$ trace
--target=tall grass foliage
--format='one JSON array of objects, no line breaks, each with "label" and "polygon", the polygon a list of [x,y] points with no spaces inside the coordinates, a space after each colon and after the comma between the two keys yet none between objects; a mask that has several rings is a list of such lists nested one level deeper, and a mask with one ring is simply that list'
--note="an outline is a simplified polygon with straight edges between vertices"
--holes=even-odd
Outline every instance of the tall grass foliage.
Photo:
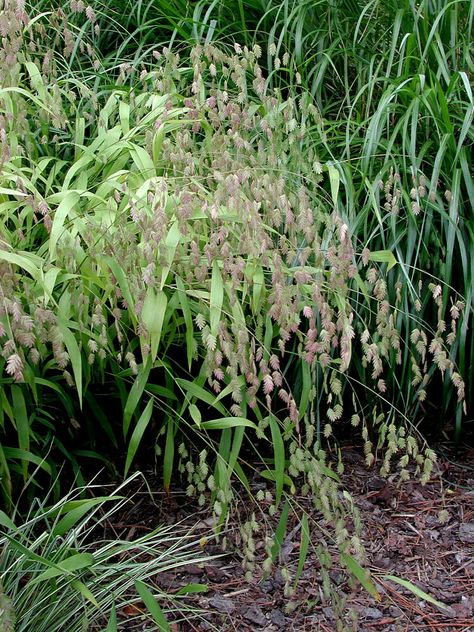
[{"label": "tall grass foliage", "polygon": [[[368,466],[382,447],[382,474],[396,469],[402,482],[415,473],[428,481],[436,458],[417,432],[418,421],[441,402],[443,414],[455,417],[459,435],[472,375],[472,216],[467,212],[473,200],[471,173],[472,117],[471,62],[463,33],[472,23],[472,4],[460,1],[434,12],[432,4],[396,6],[386,3],[316,3],[322,14],[307,3],[238,3],[197,3],[189,20],[176,1],[166,19],[153,4],[136,6],[71,3],[62,9],[38,5],[27,13],[22,2],[5,2],[0,17],[3,39],[0,102],[1,169],[0,178],[0,469],[2,496],[9,512],[19,496],[31,500],[58,478],[58,468],[65,458],[79,478],[85,461],[112,462],[126,476],[140,458],[154,457],[167,492],[179,475],[200,506],[210,504],[218,530],[229,520],[237,489],[252,494],[245,463],[249,453],[261,460],[261,476],[268,485],[262,496],[270,514],[281,513],[276,535],[265,540],[265,572],[270,572],[288,522],[289,503],[285,496],[297,489],[311,496],[318,516],[332,526],[343,563],[354,576],[363,578],[359,523],[349,495],[340,493],[341,462],[329,464],[326,451],[337,447],[338,429],[361,433]],[[253,515],[241,531],[247,575],[255,573],[255,538],[260,526]],[[111,42],[122,27],[128,32],[115,52]],[[165,47],[155,45],[173,25],[171,40]],[[233,11],[236,26],[218,26]],[[308,519],[301,518],[302,533],[308,533]]]}]

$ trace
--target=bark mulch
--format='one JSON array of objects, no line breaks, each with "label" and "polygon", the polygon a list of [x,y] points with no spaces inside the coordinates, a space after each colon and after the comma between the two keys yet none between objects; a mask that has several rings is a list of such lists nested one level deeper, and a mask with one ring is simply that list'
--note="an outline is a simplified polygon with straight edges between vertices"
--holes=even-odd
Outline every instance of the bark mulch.
[{"label": "bark mulch", "polygon": [[[400,486],[394,481],[382,479],[375,470],[365,468],[361,450],[350,446],[344,449],[346,469],[342,477],[345,488],[350,491],[362,516],[363,541],[367,554],[367,563],[381,598],[378,602],[359,585],[351,586],[346,575],[335,564],[329,575],[337,598],[331,602],[324,598],[318,559],[311,550],[292,601],[293,611],[288,613],[288,599],[283,596],[284,581],[278,569],[267,579],[257,577],[253,583],[246,582],[239,554],[234,553],[200,564],[192,564],[160,575],[155,581],[160,590],[173,594],[188,583],[205,585],[208,592],[189,595],[183,603],[199,612],[183,621],[178,614],[170,626],[173,632],[217,630],[224,632],[334,631],[339,630],[398,632],[426,631],[435,632],[465,632],[474,630],[474,449],[469,448],[456,452],[448,445],[439,446],[438,472],[425,487],[413,480]],[[184,521],[199,535],[210,535],[206,513],[196,508],[184,494],[176,493],[169,499],[160,491],[160,484],[156,479],[156,492],[151,495],[144,489],[135,494],[133,507],[109,525],[107,536],[131,539],[160,524]],[[299,521],[296,515],[289,523],[281,554],[293,577],[297,569],[301,536],[298,530]],[[149,631],[158,629],[136,618],[140,604],[119,613],[121,630]],[[409,582],[445,606],[440,607],[387,577],[393,575]],[[247,518],[251,505],[243,501],[239,510],[242,522]],[[204,552],[219,553],[220,548],[203,539]],[[299,505],[311,512],[309,499],[298,498]],[[238,546],[238,528],[228,536]],[[336,561],[336,548],[328,544],[328,551]],[[153,476],[147,481],[153,487]]]}]

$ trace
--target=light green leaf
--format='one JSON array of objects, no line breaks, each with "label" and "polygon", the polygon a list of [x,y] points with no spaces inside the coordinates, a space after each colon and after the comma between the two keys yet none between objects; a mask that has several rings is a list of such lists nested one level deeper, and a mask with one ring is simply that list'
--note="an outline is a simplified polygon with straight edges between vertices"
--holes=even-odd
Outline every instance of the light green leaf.
[{"label": "light green leaf", "polygon": [[331,193],[333,203],[335,208],[337,209],[338,203],[338,197],[340,182],[340,175],[338,170],[332,165],[329,164],[327,165],[330,183]]},{"label": "light green leaf", "polygon": [[284,444],[278,422],[274,415],[270,414],[269,417],[269,422],[271,431],[274,454],[275,479],[276,487],[276,493],[275,504],[278,508],[282,495],[284,482],[285,458],[285,451]]},{"label": "light green leaf", "polygon": [[21,255],[17,253],[11,253],[0,249],[0,260],[3,260],[15,265],[17,265],[27,271],[33,279],[39,281],[40,279],[40,270],[26,255],[29,253],[25,253],[25,255]]},{"label": "light green leaf", "polygon": [[72,587],[78,592],[86,599],[92,603],[96,608],[99,608],[99,604],[90,590],[84,583],[78,580],[75,580],[71,582]]},{"label": "light green leaf", "polygon": [[65,221],[68,215],[81,199],[78,193],[74,191],[69,191],[60,203],[54,214],[54,215],[49,242],[49,250],[51,262],[55,259],[57,244],[64,230]]},{"label": "light green leaf", "polygon": [[122,295],[128,306],[128,314],[134,324],[137,325],[137,319],[135,313],[135,303],[129,288],[128,282],[125,273],[118,263],[111,257],[106,256],[104,260],[110,268],[120,288]]},{"label": "light green leaf", "polygon": [[150,350],[152,362],[156,359],[162,331],[163,323],[168,302],[166,294],[161,290],[157,292],[151,287],[148,287],[142,309],[141,316],[142,321],[150,336]]},{"label": "light green leaf", "polygon": [[[18,444],[20,449],[29,452],[30,444],[30,427],[27,412],[26,404],[21,386],[13,385],[11,387],[13,410],[18,439]],[[23,460],[23,475],[26,480],[27,474],[27,461]]]},{"label": "light green leaf", "polygon": [[196,383],[182,378],[177,378],[176,383],[183,389],[184,393],[187,398],[195,397],[210,405],[223,415],[226,414],[225,408],[217,401],[215,396],[207,391]]},{"label": "light green leaf", "polygon": [[[62,537],[72,529],[76,525],[79,520],[87,514],[95,507],[111,501],[119,500],[122,497],[116,496],[102,496],[96,498],[83,500],[73,501],[61,507],[60,513],[65,514],[57,523],[52,530],[53,535]],[[51,512],[50,516],[54,516],[56,512]]]},{"label": "light green leaf", "polygon": [[117,617],[115,603],[113,603],[112,606],[110,616],[107,625],[107,627],[104,632],[118,632],[117,623]]},{"label": "light green leaf", "polygon": [[375,251],[371,252],[369,256],[369,260],[374,262],[387,263],[387,271],[393,268],[398,263],[392,251],[386,250]]},{"label": "light green leaf", "polygon": [[173,260],[175,255],[176,249],[181,237],[178,220],[175,220],[169,230],[164,242],[167,250],[166,254],[167,264],[162,270],[160,289],[162,290],[165,284],[168,275],[172,265]]},{"label": "light green leaf", "polygon": [[74,335],[68,327],[65,321],[61,318],[58,319],[58,327],[62,335],[66,349],[68,353],[72,367],[75,383],[81,409],[82,409],[82,362],[81,353],[78,344]]},{"label": "light green leaf", "polygon": [[275,560],[280,551],[286,533],[290,506],[287,499],[285,501],[280,518],[275,533],[274,539],[274,543],[271,549],[271,556],[273,561]]},{"label": "light green leaf", "polygon": [[39,576],[30,581],[34,584],[57,577],[70,575],[77,571],[80,571],[93,565],[95,561],[94,556],[90,553],[77,553],[59,562],[39,575]]},{"label": "light green leaf", "polygon": [[209,430],[223,430],[234,427],[249,427],[257,430],[257,426],[252,422],[246,418],[238,417],[221,417],[223,418],[212,420],[206,421],[201,423],[201,428]]},{"label": "light green leaf", "polygon": [[360,565],[354,557],[348,554],[341,553],[341,559],[347,567],[350,572],[360,583],[370,595],[378,601],[382,600],[377,590],[367,571]]},{"label": "light green leaf", "polygon": [[178,590],[177,595],[195,594],[200,593],[205,593],[209,592],[209,586],[206,584],[193,583],[189,583]]},{"label": "light green leaf", "polygon": [[393,575],[385,575],[384,578],[392,581],[407,589],[420,599],[428,602],[442,609],[449,610],[447,605],[437,600],[425,592],[409,581],[405,580]]}]

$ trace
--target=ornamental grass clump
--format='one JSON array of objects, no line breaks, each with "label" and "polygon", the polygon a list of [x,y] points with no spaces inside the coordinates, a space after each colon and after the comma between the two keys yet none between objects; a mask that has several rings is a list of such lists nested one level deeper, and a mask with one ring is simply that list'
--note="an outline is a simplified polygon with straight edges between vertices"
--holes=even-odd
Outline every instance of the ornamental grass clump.
[{"label": "ornamental grass clump", "polygon": [[[236,502],[236,483],[252,494],[243,456],[250,449],[262,458],[261,477],[268,482],[269,515],[280,514],[280,530],[285,531],[289,508],[285,496],[298,488],[311,497],[322,523],[332,526],[343,563],[351,569],[363,556],[358,530],[349,529],[353,509],[349,495],[341,500],[339,476],[344,463],[330,464],[325,450],[333,447],[338,426],[360,428],[368,465],[372,465],[375,451],[384,449],[383,474],[397,467],[402,481],[414,472],[428,481],[435,458],[393,400],[408,365],[412,374],[410,402],[424,403],[429,382],[437,375],[450,382],[462,406],[465,386],[457,365],[456,323],[465,308],[459,296],[452,297],[449,321],[444,312],[450,294],[438,281],[421,283],[411,292],[404,292],[405,277],[393,252],[357,242],[349,217],[341,209],[341,173],[332,162],[319,159],[327,139],[320,110],[303,88],[287,96],[270,87],[260,64],[261,48],[236,45],[230,53],[209,43],[196,46],[183,58],[170,48],[151,51],[138,74],[128,63],[113,69],[93,91],[85,71],[80,82],[61,69],[51,54],[23,44],[8,75],[11,86],[0,91],[4,155],[1,171],[0,330],[2,380],[0,469],[3,495],[8,503],[21,485],[31,488],[56,472],[59,459],[65,456],[78,471],[80,458],[114,458],[126,474],[151,443],[167,493],[179,473],[200,505],[210,505],[219,531]],[[402,187],[395,172],[381,185],[387,203],[401,210]],[[253,526],[245,532],[247,572],[255,572]],[[418,304],[440,313],[435,331],[417,316]],[[39,15],[34,27],[45,38],[69,38],[68,32],[38,28],[44,18]],[[85,47],[81,64],[100,67],[100,53]],[[281,537],[268,544],[267,572],[276,558]],[[90,11],[86,25],[95,26]]]},{"label": "ornamental grass clump", "polygon": [[85,629],[105,629],[112,632],[122,628],[126,616],[126,625],[158,625],[160,630],[170,630],[168,619],[193,619],[200,613],[186,602],[186,593],[197,585],[183,585],[180,595],[167,595],[157,587],[162,573],[180,569],[191,563],[204,563],[214,559],[200,548],[198,535],[180,525],[158,527],[137,538],[123,540],[115,531],[113,539],[105,535],[111,524],[117,524],[117,517],[134,496],[130,491],[130,484],[139,477],[136,473],[111,493],[101,496],[96,496],[98,488],[92,483],[85,489],[73,489],[56,503],[48,495],[42,500],[36,499],[24,518],[14,515],[11,519],[0,511],[0,581],[3,589],[0,593],[0,624],[2,632],[20,632],[32,630],[39,632],[80,632]]}]

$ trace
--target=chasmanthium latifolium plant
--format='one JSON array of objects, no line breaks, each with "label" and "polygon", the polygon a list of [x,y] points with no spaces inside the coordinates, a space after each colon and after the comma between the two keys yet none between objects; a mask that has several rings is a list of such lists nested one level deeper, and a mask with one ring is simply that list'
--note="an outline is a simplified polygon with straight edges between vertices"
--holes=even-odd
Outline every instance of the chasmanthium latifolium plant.
[{"label": "chasmanthium latifolium plant", "polygon": [[[361,552],[358,534],[350,536],[345,524],[346,509],[338,494],[338,476],[327,467],[324,446],[344,419],[361,428],[368,465],[374,461],[374,448],[385,448],[382,470],[385,475],[396,465],[403,481],[410,476],[409,463],[428,481],[435,458],[392,404],[387,378],[411,366],[415,404],[422,403],[435,370],[448,379],[462,402],[465,385],[456,368],[456,325],[465,305],[456,298],[445,314],[442,284],[429,280],[413,290],[414,305],[431,303],[438,312],[438,328],[432,332],[422,321],[401,319],[403,277],[390,253],[358,248],[337,208],[338,182],[333,165],[319,162],[317,130],[325,124],[309,95],[302,90],[287,97],[269,88],[258,62],[261,52],[258,46],[225,51],[210,44],[195,46],[188,59],[169,49],[154,51],[138,71],[125,63],[102,94],[64,74],[50,48],[37,46],[33,34],[71,56],[73,27],[53,28],[54,20],[65,20],[61,12],[30,25],[20,3],[7,3],[2,15],[6,55],[11,53],[0,95],[2,145],[0,251],[0,336],[3,378],[1,431],[8,439],[0,463],[4,496],[9,496],[18,474],[25,479],[33,465],[50,472],[55,462],[41,460],[50,441],[55,446],[58,413],[75,417],[75,437],[80,436],[81,415],[72,389],[113,444],[126,437],[128,470],[155,411],[155,436],[166,488],[176,468],[187,478],[188,489],[203,505],[210,494],[214,513],[222,522],[236,496],[231,481],[234,472],[246,484],[238,456],[245,442],[272,454],[275,462],[268,471],[271,514],[277,510],[284,486],[300,486],[335,530],[341,552]],[[101,411],[93,386],[104,383],[124,406],[121,427]],[[400,180],[395,172],[380,186],[395,213],[404,213]],[[100,68],[100,55],[81,42],[84,64]],[[246,530],[248,570],[252,571],[252,527]],[[41,412],[42,400],[57,392],[57,403]],[[415,174],[416,197],[423,197],[423,174]],[[94,30],[94,15],[78,4],[88,24]],[[192,443],[203,443],[196,453]]]}]

